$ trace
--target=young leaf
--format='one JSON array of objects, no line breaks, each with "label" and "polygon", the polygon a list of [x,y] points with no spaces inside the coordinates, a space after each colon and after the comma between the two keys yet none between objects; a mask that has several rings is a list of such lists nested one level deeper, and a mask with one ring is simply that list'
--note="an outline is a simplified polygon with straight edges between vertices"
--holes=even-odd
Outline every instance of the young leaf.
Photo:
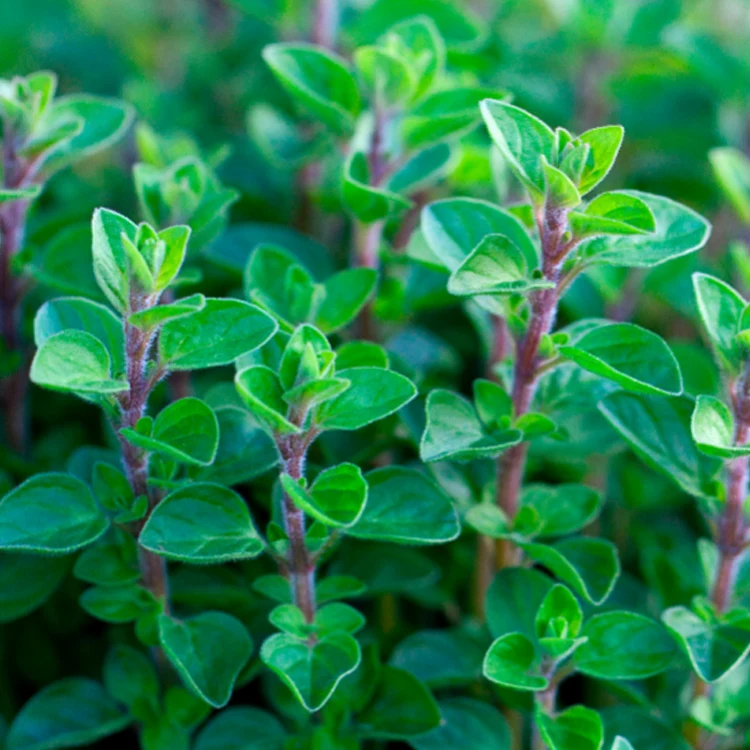
[{"label": "young leaf", "polygon": [[717,682],[743,662],[750,652],[750,614],[742,610],[735,610],[714,621],[703,619],[682,605],[665,610],[661,619],[686,653],[695,671],[704,682],[711,683]]},{"label": "young leaf", "polygon": [[377,271],[373,269],[356,268],[342,271],[328,278],[323,285],[324,295],[315,315],[315,324],[324,334],[329,334],[342,328],[354,319],[370,298],[375,290],[377,279]]},{"label": "young leaf", "polygon": [[342,200],[349,211],[360,221],[364,223],[369,223],[395,217],[409,209],[412,204],[410,200],[390,190],[369,184],[371,177],[366,155],[361,152],[353,152],[345,164],[343,173],[342,190]]},{"label": "young leaf", "polygon": [[589,371],[613,381],[631,391],[652,395],[680,395],[682,391],[682,378],[677,360],[669,347],[657,334],[629,323],[608,323],[587,331],[571,345],[559,346],[559,353]]},{"label": "young leaf", "polygon": [[60,680],[49,685],[32,697],[17,714],[6,737],[5,746],[8,750],[49,750],[53,748],[82,747],[119,732],[130,724],[131,719],[112,698],[107,695],[102,685],[93,680],[73,677]]},{"label": "young leaf", "polygon": [[268,367],[258,365],[241,370],[235,376],[235,385],[240,396],[247,407],[260,422],[265,425],[270,431],[285,434],[294,434],[300,432],[300,428],[287,419],[288,405],[284,398],[284,390],[277,374]]},{"label": "young leaf", "polygon": [[349,531],[349,536],[407,544],[432,544],[450,541],[459,535],[460,527],[456,511],[449,497],[431,480],[421,472],[403,467],[388,467],[369,472],[366,477],[369,490],[363,514]]},{"label": "young leaf", "polygon": [[486,602],[486,613],[490,633],[496,638],[512,633],[520,633],[528,638],[530,642],[536,639],[536,616],[543,601],[554,584],[551,579],[537,569],[513,567],[501,569],[496,575],[487,593]]},{"label": "young leaf", "polygon": [[308,490],[286,474],[281,475],[282,486],[295,504],[307,513],[328,526],[348,528],[358,522],[368,500],[368,486],[358,466],[348,463],[344,463],[321,472]]},{"label": "young leaf", "polygon": [[267,46],[263,51],[263,57],[282,85],[296,101],[313,117],[337,135],[346,135],[353,130],[355,120],[360,108],[360,97],[356,81],[347,64],[343,59],[323,48],[305,44],[280,43]]},{"label": "young leaf", "polygon": [[50,473],[35,475],[8,493],[0,502],[0,549],[13,550],[43,554],[63,554],[72,552],[93,542],[105,532],[109,525],[108,520],[98,507],[89,487],[83,481],[67,474]]},{"label": "young leaf", "polygon": [[523,253],[528,268],[535,268],[538,264],[538,253],[522,223],[510,213],[486,201],[469,198],[450,198],[431,203],[423,209],[421,216],[421,227],[427,242],[434,253],[449,271],[454,272],[487,235],[503,235]]},{"label": "young leaf", "polygon": [[542,156],[549,163],[553,163],[555,147],[555,134],[545,123],[522,109],[505,102],[485,98],[480,104],[480,108],[491,137],[502,153],[514,175],[524,184],[534,202],[540,202],[545,192],[545,180],[542,163]]},{"label": "young leaf", "polygon": [[551,288],[555,285],[543,278],[534,278],[529,275],[525,257],[521,250],[503,235],[486,235],[451,275],[448,284],[448,291],[452,294],[459,296],[524,294],[536,289]]},{"label": "young leaf", "polygon": [[84,550],[77,558],[73,572],[77,578],[92,584],[106,586],[120,586],[137,582],[140,577],[137,561],[137,550],[134,540],[128,535],[116,535],[117,542],[100,541]]},{"label": "young leaf", "polygon": [[636,235],[654,232],[656,228],[656,221],[653,213],[648,204],[632,193],[616,191],[601,194],[588,204],[583,212],[571,212],[568,217],[569,225],[574,236],[582,238],[604,235]]},{"label": "young leaf", "polygon": [[144,331],[151,331],[168,322],[199,311],[205,307],[206,298],[201,294],[195,294],[172,303],[158,305],[154,307],[145,309],[129,316],[128,323]]},{"label": "young leaf", "polygon": [[81,595],[79,602],[82,608],[93,617],[110,623],[121,624],[135,621],[144,616],[155,615],[159,610],[159,605],[153,594],[141,586],[132,584],[122,586],[110,587],[96,586],[88,589]]},{"label": "young leaf", "polygon": [[668,475],[686,492],[697,497],[711,495],[713,478],[721,464],[715,458],[707,457],[697,450],[691,437],[690,424],[694,403],[689,399],[660,399],[640,396],[624,392],[609,394],[600,404],[600,411],[613,427],[648,465]]},{"label": "young leaf", "polygon": [[596,518],[603,503],[603,497],[599,492],[583,485],[564,483],[556,485],[531,484],[524,488],[521,497],[521,508],[532,508],[539,518],[540,524],[536,536],[545,537],[563,536],[578,531]]},{"label": "young leaf", "polygon": [[267,342],[277,330],[277,325],[271,317],[255,306],[239,300],[209,298],[201,310],[168,322],[163,326],[159,339],[159,354],[162,364],[169,370],[191,370],[230,364],[242,355],[255,350]]},{"label": "young leaf", "polygon": [[123,215],[105,208],[95,209],[92,220],[92,246],[94,273],[100,288],[115,309],[122,313],[128,311],[130,307],[129,261],[125,247],[125,241],[135,242],[138,227]]},{"label": "young leaf", "polygon": [[506,429],[493,433],[486,430],[479,420],[473,406],[464,398],[449,391],[439,389],[431,392],[428,396],[426,406],[427,420],[420,446],[420,458],[426,462],[448,459],[463,461],[496,456],[508,448],[521,442],[524,434],[518,429]]},{"label": "young leaf", "polygon": [[158,617],[159,641],[167,657],[188,688],[216,709],[225,706],[231,697],[235,681],[252,654],[252,641],[245,628],[237,619],[223,612],[204,612],[182,621],[163,614]]},{"label": "young leaf", "polygon": [[356,669],[362,659],[358,642],[346,632],[337,632],[329,634],[310,645],[288,634],[276,634],[267,639],[261,647],[260,658],[293,692],[302,705],[311,712],[321,709],[329,699],[342,679]]},{"label": "young leaf", "polygon": [[587,161],[585,165],[578,185],[581,195],[585,195],[605,178],[611,169],[617,157],[624,135],[624,129],[620,126],[603,126],[586,131],[579,136],[579,140],[590,147]]},{"label": "young leaf", "polygon": [[153,430],[150,435],[143,435],[135,429],[125,428],[119,432],[130,442],[148,451],[153,451],[173,460],[191,465],[206,466],[211,464],[216,454],[219,438],[219,425],[216,415],[206,403],[196,398],[188,397],[174,402],[161,411],[154,422]]},{"label": "young leaf", "polygon": [[358,367],[337,371],[337,377],[351,381],[350,387],[339,396],[322,404],[318,409],[313,421],[318,427],[328,430],[357,430],[366,425],[381,419],[399,410],[416,396],[416,387],[405,377],[393,371],[370,367]]},{"label": "young leaf", "polygon": [[564,209],[569,210],[578,206],[581,202],[581,196],[576,187],[567,175],[559,169],[550,165],[545,157],[541,157],[545,187],[545,195],[547,203],[552,209]]},{"label": "young leaf", "polygon": [[553,717],[537,710],[535,718],[540,733],[551,750],[600,750],[604,740],[604,729],[601,718],[597,712],[583,706],[574,706]]},{"label": "young leaf", "polygon": [[72,329],[60,332],[47,339],[37,351],[31,365],[30,378],[35,384],[52,389],[87,394],[110,395],[126,391],[130,388],[127,380],[117,380],[112,377],[110,356],[104,344],[92,334]]},{"label": "young leaf", "polygon": [[676,654],[674,643],[660,623],[635,612],[613,611],[593,616],[586,624],[581,634],[588,639],[575,653],[576,669],[590,676],[608,680],[639,680],[658,674],[668,669],[673,664]]},{"label": "young leaf", "polygon": [[233,491],[220,485],[205,483],[196,483],[175,490],[160,502],[149,517],[139,537],[139,543],[147,549],[171,559],[200,564],[214,564],[230,560],[255,558],[263,551],[264,545],[254,525],[245,501]]},{"label": "young leaf", "polygon": [[547,679],[539,673],[534,644],[522,633],[508,633],[494,641],[486,655],[483,668],[483,673],[491,682],[518,690],[538,691],[546,689],[549,683]]},{"label": "young leaf", "polygon": [[734,445],[735,431],[734,417],[730,409],[720,400],[712,396],[701,395],[697,398],[691,421],[691,434],[699,450],[707,455],[727,459],[750,454],[750,445]]},{"label": "young leaf", "polygon": [[725,193],[739,217],[745,224],[750,223],[750,161],[747,156],[737,149],[728,147],[710,149],[709,158],[715,174]]}]

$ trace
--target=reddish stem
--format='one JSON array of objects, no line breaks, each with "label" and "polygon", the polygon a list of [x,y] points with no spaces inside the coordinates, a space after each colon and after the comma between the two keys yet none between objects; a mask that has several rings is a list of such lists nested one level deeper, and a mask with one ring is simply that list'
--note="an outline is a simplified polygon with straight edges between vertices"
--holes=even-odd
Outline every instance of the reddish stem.
[{"label": "reddish stem", "polygon": [[312,33],[311,39],[313,43],[331,50],[335,49],[338,30],[339,14],[339,0],[318,0],[315,4]]}]

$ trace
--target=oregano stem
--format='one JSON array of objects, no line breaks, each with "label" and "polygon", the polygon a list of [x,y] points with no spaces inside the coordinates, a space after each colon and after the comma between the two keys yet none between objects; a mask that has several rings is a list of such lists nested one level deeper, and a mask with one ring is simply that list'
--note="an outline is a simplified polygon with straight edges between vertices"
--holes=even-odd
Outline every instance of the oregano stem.
[{"label": "oregano stem", "polygon": [[314,7],[313,25],[311,39],[313,43],[331,50],[335,49],[338,33],[340,8],[339,7],[339,0],[317,0]]},{"label": "oregano stem", "polygon": [[[535,391],[539,370],[539,351],[543,336],[551,331],[557,312],[561,266],[569,247],[562,242],[567,223],[567,211],[547,205],[537,218],[537,223],[541,240],[543,278],[553,283],[555,287],[534,291],[531,296],[531,312],[528,327],[517,348],[513,380],[512,399],[515,419],[529,412]],[[523,442],[511,448],[498,458],[497,473],[496,500],[509,519],[514,519],[518,510],[520,493],[528,451],[528,442]],[[518,563],[518,550],[512,543],[501,539],[497,545],[497,568],[506,567]]]}]

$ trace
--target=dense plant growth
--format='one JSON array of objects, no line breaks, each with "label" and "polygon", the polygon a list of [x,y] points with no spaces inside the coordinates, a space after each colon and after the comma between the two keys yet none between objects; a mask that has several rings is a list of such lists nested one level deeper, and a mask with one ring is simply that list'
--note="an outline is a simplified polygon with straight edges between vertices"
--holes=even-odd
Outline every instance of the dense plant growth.
[{"label": "dense plant growth", "polygon": [[746,155],[750,66],[741,29],[749,20],[742,4],[669,3],[447,3],[442,0],[286,3],[196,0],[180,10],[70,0],[53,8],[38,0],[29,10],[60,32],[44,51],[29,34],[29,52],[0,54],[0,387],[0,749],[139,747],[145,750],[543,750],[715,750],[743,747],[750,737],[750,583],[746,502],[750,475],[750,161]]}]

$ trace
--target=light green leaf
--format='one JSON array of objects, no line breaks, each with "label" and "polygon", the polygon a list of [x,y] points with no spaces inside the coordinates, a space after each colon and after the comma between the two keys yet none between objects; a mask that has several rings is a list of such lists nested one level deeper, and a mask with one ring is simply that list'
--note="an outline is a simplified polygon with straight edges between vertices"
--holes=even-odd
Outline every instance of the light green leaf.
[{"label": "light green leaf", "polygon": [[550,165],[545,157],[541,156],[542,167],[545,185],[545,194],[548,205],[553,209],[564,209],[569,210],[578,206],[581,202],[581,196],[576,187],[567,175],[559,169]]},{"label": "light green leaf", "polygon": [[528,233],[522,223],[510,213],[486,201],[470,198],[450,198],[431,203],[422,210],[421,225],[426,240],[432,250],[449,271],[454,272],[487,235],[504,235],[522,252],[526,260],[527,267],[535,269],[538,264],[538,253]]},{"label": "light green leaf", "polygon": [[463,461],[496,456],[508,448],[521,442],[524,434],[518,429],[506,429],[493,433],[485,429],[479,419],[473,406],[464,398],[449,391],[439,389],[431,392],[428,396],[426,406],[427,420],[420,446],[420,455],[423,461],[430,462],[448,458],[459,461]]},{"label": "light green leaf", "polygon": [[550,163],[554,161],[555,141],[555,134],[545,123],[524,110],[509,103],[485,98],[480,104],[480,108],[491,137],[505,158],[511,171],[527,188],[533,201],[538,203],[545,194],[545,180],[542,163],[542,156]]},{"label": "light green leaf", "polygon": [[416,74],[409,65],[406,59],[393,49],[372,45],[366,45],[356,49],[353,56],[355,65],[361,78],[373,97],[385,107],[397,107],[403,104],[413,96],[417,83]]},{"label": "light green leaf", "polygon": [[8,493],[0,502],[0,549],[29,552],[40,554],[65,554],[84,547],[99,538],[109,526],[109,522],[97,505],[87,484],[71,475],[59,473],[36,474]]},{"label": "light green leaf", "polygon": [[284,399],[284,390],[277,374],[269,368],[262,365],[258,365],[243,369],[236,374],[234,380],[238,393],[249,410],[264,424],[273,432],[278,432],[284,434],[294,434],[300,432],[300,428],[289,420],[286,415],[289,409],[288,405]]},{"label": "light green leaf", "polygon": [[323,285],[324,296],[315,314],[315,325],[324,333],[329,334],[336,331],[345,326],[355,318],[373,294],[377,283],[377,270],[364,268],[354,268],[345,270],[335,274],[327,279]]},{"label": "light green leaf", "polygon": [[310,488],[306,489],[287,474],[281,474],[281,482],[284,489],[295,504],[307,513],[328,526],[348,528],[357,523],[368,501],[368,486],[358,466],[349,463],[345,463],[325,470],[319,474]]},{"label": "light green leaf", "polygon": [[170,370],[189,370],[230,364],[239,357],[260,347],[268,341],[277,330],[277,325],[271,317],[255,306],[241,300],[208,298],[204,308],[194,313],[166,323],[162,329],[159,339],[160,360]]},{"label": "light green leaf", "polygon": [[195,294],[172,303],[158,305],[130,315],[127,321],[132,325],[144,331],[151,331],[170,321],[202,310],[205,306],[205,297],[201,294]]},{"label": "light green leaf", "polygon": [[111,375],[111,361],[109,353],[103,343],[93,335],[84,331],[69,329],[56,334],[46,339],[35,355],[31,365],[30,378],[36,384],[50,389],[88,394],[110,395],[130,390],[127,380],[114,380]]},{"label": "light green leaf", "polygon": [[412,204],[410,200],[390,190],[370,184],[371,177],[368,163],[365,154],[361,152],[353,152],[345,163],[343,174],[342,189],[342,200],[349,211],[360,221],[364,223],[369,223],[395,217],[409,209]]},{"label": "light green leaf", "polygon": [[404,376],[392,371],[373,367],[357,367],[337,371],[336,376],[351,381],[350,387],[338,397],[322,404],[317,410],[313,420],[316,425],[325,429],[355,430],[385,417],[399,410],[416,396],[416,387]]},{"label": "light green leaf", "polygon": [[648,204],[632,193],[615,191],[601,194],[588,204],[583,212],[571,212],[567,218],[574,237],[585,238],[603,235],[625,235],[646,234],[656,230],[656,221],[653,213]]},{"label": "light green leaf", "polygon": [[130,307],[129,259],[125,246],[126,241],[134,244],[138,229],[136,225],[123,215],[105,208],[99,208],[94,211],[92,222],[92,248],[94,272],[99,287],[116,310],[124,314]]},{"label": "light green leaf", "polygon": [[611,169],[618,155],[624,135],[624,129],[620,125],[598,127],[584,132],[579,136],[579,140],[590,147],[587,161],[585,165],[578,185],[581,195],[585,195],[605,178]]},{"label": "light green leaf", "polygon": [[132,428],[125,428],[120,431],[129,442],[146,450],[155,452],[181,463],[202,466],[210,465],[216,454],[219,438],[219,425],[216,415],[206,403],[197,398],[189,397],[171,403],[159,413],[154,423],[153,430],[150,435],[144,435]]},{"label": "light green leaf", "polygon": [[731,410],[720,400],[712,396],[701,395],[697,398],[691,421],[691,434],[699,450],[707,455],[727,459],[750,454],[750,445],[735,445],[735,421]]},{"label": "light green leaf", "polygon": [[612,543],[603,539],[584,537],[574,537],[557,542],[553,545],[519,542],[519,544],[532,559],[542,564],[579,594],[595,605],[600,605],[608,598],[620,574],[620,564],[616,549]]},{"label": "light green leaf", "polygon": [[750,654],[750,613],[742,610],[731,611],[716,620],[704,619],[682,605],[667,609],[662,615],[662,620],[686,653],[695,671],[704,682],[711,683],[717,682],[738,666]]},{"label": "light green leaf", "polygon": [[679,365],[669,346],[656,333],[629,323],[608,323],[587,331],[571,345],[560,346],[558,350],[561,355],[589,371],[613,381],[631,391],[652,395],[681,395],[683,387]]},{"label": "light green leaf", "polygon": [[638,613],[625,611],[613,611],[593,616],[585,625],[581,635],[589,639],[575,652],[576,668],[587,675],[608,680],[639,680],[661,673],[673,664],[676,654],[674,643],[661,624]]},{"label": "light green leaf", "polygon": [[540,710],[536,712],[535,719],[541,735],[551,750],[601,750],[604,740],[604,728],[601,718],[597,712],[583,706],[573,706],[554,717],[547,715]]},{"label": "light green leaf", "polygon": [[310,712],[317,711],[325,705],[342,679],[356,669],[362,659],[358,642],[346,632],[338,632],[329,634],[310,645],[288,634],[276,634],[267,639],[262,645],[260,658],[271,670],[275,672],[292,691],[303,706]]},{"label": "light green leaf", "polygon": [[338,135],[346,135],[353,130],[355,120],[360,108],[360,97],[356,81],[345,60],[323,48],[305,44],[280,43],[266,46],[263,51],[263,58],[287,91],[310,115]]},{"label": "light green leaf", "polygon": [[486,614],[490,633],[496,638],[512,633],[521,633],[531,641],[536,640],[536,616],[543,601],[554,584],[550,578],[538,570],[530,568],[513,567],[500,570],[495,576],[486,596]]},{"label": "light green leaf", "polygon": [[612,427],[626,440],[644,462],[653,468],[670,476],[685,492],[698,497],[711,496],[713,489],[713,478],[720,466],[720,462],[699,452],[693,442],[690,429],[690,422],[694,404],[689,398],[667,399],[640,396],[624,392],[612,393],[600,402],[599,409]]},{"label": "light green leaf", "polygon": [[220,708],[227,704],[231,697],[235,681],[252,654],[252,641],[245,628],[237,619],[223,612],[204,612],[182,621],[163,614],[158,617],[159,641],[167,657],[187,687],[212,706]]},{"label": "light green leaf", "polygon": [[643,201],[651,211],[657,224],[654,232],[642,235],[594,237],[581,243],[576,253],[588,264],[599,263],[623,267],[652,267],[696,251],[704,246],[710,234],[711,224],[692,210],[667,198],[637,191],[620,191],[626,195],[633,196]]},{"label": "light green leaf", "polygon": [[140,544],[151,551],[169,558],[197,564],[212,564],[233,560],[257,557],[263,550],[264,545],[254,525],[245,501],[233,491],[220,485],[205,483],[194,483],[174,491],[161,501],[149,517],[139,537]]},{"label": "light green leaf", "polygon": [[434,482],[421,472],[403,467],[387,467],[369,472],[366,477],[369,490],[363,514],[349,532],[350,536],[406,544],[435,544],[450,541],[459,535],[460,527],[456,511],[450,499]]},{"label": "light green leaf", "polygon": [[451,275],[448,284],[448,292],[458,296],[495,295],[525,294],[536,289],[553,288],[555,284],[543,278],[530,277],[524,253],[505,235],[486,235]]},{"label": "light green leaf", "polygon": [[483,675],[491,681],[500,685],[518,690],[538,691],[546,689],[549,681],[540,673],[536,657],[534,644],[522,633],[509,633],[494,641],[486,655],[483,667]]},{"label": "light green leaf", "polygon": [[728,147],[710,149],[709,158],[717,179],[737,214],[745,224],[750,223],[750,161],[739,149]]},{"label": "light green leaf", "polygon": [[5,747],[9,750],[55,750],[59,748],[79,748],[121,731],[130,724],[131,719],[105,691],[101,684],[89,679],[73,677],[54,682],[40,691],[27,702],[16,716],[6,738]]}]

